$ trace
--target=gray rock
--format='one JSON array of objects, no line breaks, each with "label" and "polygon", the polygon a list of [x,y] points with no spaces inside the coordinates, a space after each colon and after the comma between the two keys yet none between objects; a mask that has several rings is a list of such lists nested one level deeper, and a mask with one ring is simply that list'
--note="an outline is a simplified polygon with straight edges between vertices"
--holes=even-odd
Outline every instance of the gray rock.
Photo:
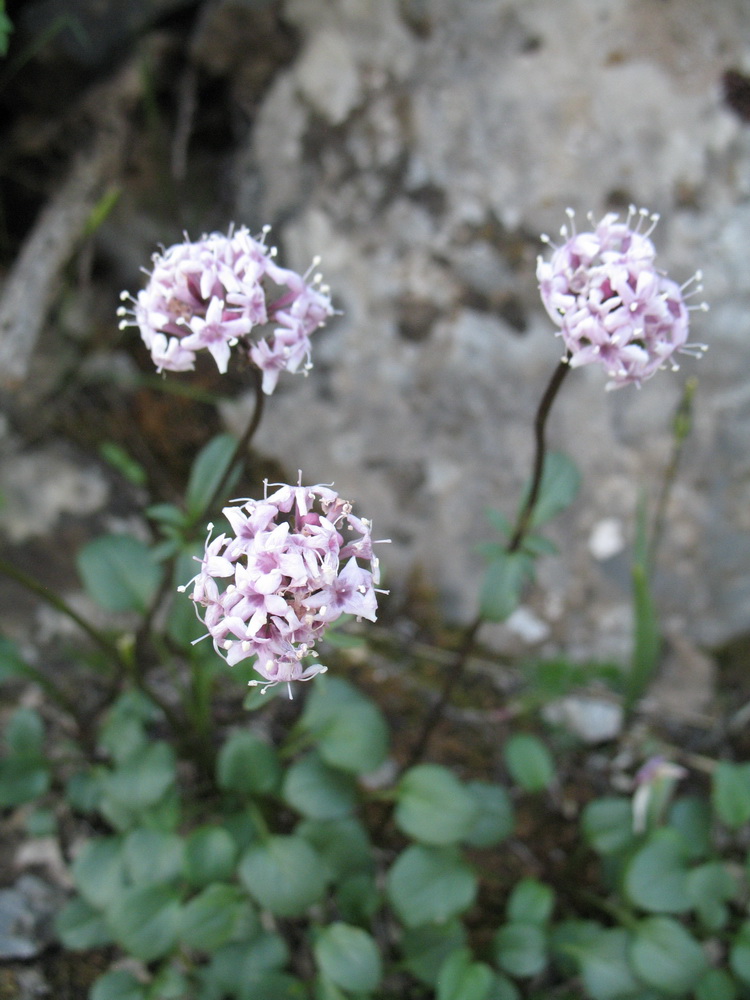
[{"label": "gray rock", "polygon": [[52,920],[64,900],[62,891],[32,874],[24,874],[17,881],[14,886],[0,890],[0,960],[20,960],[32,958],[41,953],[54,939]]}]

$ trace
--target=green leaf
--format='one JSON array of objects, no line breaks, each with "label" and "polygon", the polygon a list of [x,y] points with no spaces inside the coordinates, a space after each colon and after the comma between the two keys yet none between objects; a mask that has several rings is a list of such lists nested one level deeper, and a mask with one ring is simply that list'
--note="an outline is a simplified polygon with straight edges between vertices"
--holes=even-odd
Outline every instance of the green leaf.
[{"label": "green leaf", "polygon": [[99,977],[94,984],[89,995],[89,1000],[145,1000],[146,994],[144,988],[133,974],[125,970],[112,970]]},{"label": "green leaf", "polygon": [[36,759],[23,756],[13,756],[0,761],[0,807],[14,807],[34,800],[47,792],[50,785],[50,774],[46,766]]},{"label": "green leaf", "polygon": [[547,965],[547,938],[545,932],[538,926],[534,924],[510,922],[500,928],[494,938],[494,952],[497,963],[503,971],[517,978],[531,977],[540,973]]},{"label": "green leaf", "polygon": [[334,922],[321,931],[313,946],[316,961],[323,975],[343,989],[352,992],[370,992],[376,989],[382,977],[382,964],[378,948],[372,937],[365,930],[340,922]]},{"label": "green leaf", "polygon": [[65,948],[75,951],[102,947],[112,942],[112,934],[100,911],[94,908],[81,897],[75,897],[67,903],[55,918],[55,928],[57,935]]},{"label": "green leaf", "polygon": [[184,906],[181,914],[179,935],[182,942],[186,947],[200,951],[208,952],[215,951],[230,940],[247,904],[242,892],[235,886],[217,883],[208,886]]},{"label": "green leaf", "polygon": [[102,782],[105,796],[113,799],[132,811],[143,810],[157,803],[176,782],[176,768],[174,751],[166,741],[155,741],[140,748],[130,755],[123,765],[103,777]]},{"label": "green leaf", "polygon": [[532,878],[528,877],[523,879],[514,887],[507,905],[507,915],[508,921],[538,925],[544,925],[549,921],[554,907],[555,894],[549,886]]},{"label": "green leaf", "polygon": [[673,802],[669,811],[668,824],[681,834],[689,852],[691,860],[697,860],[705,857],[711,853],[711,825],[712,821],[710,804],[704,797],[694,796],[683,796]]},{"label": "green leaf", "polygon": [[185,842],[185,875],[192,886],[200,887],[230,878],[234,870],[238,853],[236,843],[230,833],[224,827],[204,826],[191,831]]},{"label": "green leaf", "polygon": [[172,882],[182,878],[185,858],[185,849],[183,839],[175,834],[155,830],[139,828],[133,831],[126,837],[123,847],[123,853],[127,875],[134,884],[156,884]]},{"label": "green leaf", "polygon": [[72,874],[77,888],[86,901],[95,908],[104,909],[113,901],[120,897],[126,886],[125,863],[121,837],[105,837],[86,841],[72,864]]},{"label": "green leaf", "polygon": [[709,969],[695,987],[695,1000],[735,1000],[737,993],[736,987],[732,978],[729,973],[722,969]]},{"label": "green leaf", "polygon": [[190,979],[175,964],[164,964],[150,982],[147,992],[147,1000],[182,1000],[193,995]]},{"label": "green leaf", "polygon": [[487,1000],[521,1000],[521,995],[515,983],[503,974],[495,973],[490,984],[489,992],[487,996]]},{"label": "green leaf", "polygon": [[688,869],[688,853],[680,834],[668,827],[655,831],[631,859],[625,871],[624,886],[627,896],[635,906],[654,913],[682,913],[691,909],[691,900],[687,889]]},{"label": "green leaf", "polygon": [[123,476],[127,480],[137,486],[145,486],[148,481],[148,476],[143,466],[138,462],[123,448],[114,441],[105,441],[100,444],[99,452],[103,459]]},{"label": "green leaf", "polygon": [[534,567],[533,559],[523,551],[507,552],[503,551],[497,553],[487,565],[480,594],[480,614],[483,619],[490,622],[503,622],[518,607],[524,586],[533,579]]},{"label": "green leaf", "polygon": [[746,985],[750,985],[750,920],[746,920],[740,927],[732,943],[730,953],[730,966],[735,975]]},{"label": "green leaf", "polygon": [[738,887],[731,873],[723,862],[706,862],[689,872],[686,887],[688,895],[704,927],[714,932],[721,930],[726,924],[729,914],[728,908],[725,904],[735,898]]},{"label": "green leaf", "polygon": [[366,829],[359,820],[349,817],[333,820],[307,820],[298,824],[294,833],[305,838],[316,850],[324,864],[328,878],[333,881],[339,881],[344,878],[361,873],[370,873],[374,868],[373,848]]},{"label": "green leaf", "polygon": [[74,773],[67,782],[65,796],[67,802],[73,810],[85,814],[93,813],[98,805],[101,793],[100,784],[100,774],[93,769],[89,771],[82,771]]},{"label": "green leaf", "polygon": [[365,926],[369,926],[372,919],[382,904],[381,894],[373,874],[362,872],[341,879],[337,885],[335,894],[337,910],[342,920],[348,923]]},{"label": "green leaf", "polygon": [[505,538],[510,539],[513,530],[513,526],[509,520],[498,510],[494,508],[485,508],[485,515],[496,532]]},{"label": "green leaf", "polygon": [[466,941],[466,932],[462,924],[457,920],[449,920],[438,924],[432,923],[405,929],[401,942],[404,968],[424,984],[436,986],[441,965],[446,955],[450,954],[453,950],[462,948]]},{"label": "green leaf", "polygon": [[107,913],[107,918],[114,935],[119,944],[137,958],[145,962],[149,962],[166,955],[175,947],[180,932],[181,910],[177,889],[167,885],[129,887],[110,903]]},{"label": "green leaf", "polygon": [[701,946],[680,923],[669,917],[655,916],[643,920],[638,926],[630,946],[630,958],[634,971],[646,984],[671,996],[678,996],[689,992],[708,969],[708,964]]},{"label": "green leaf", "polygon": [[411,837],[424,843],[438,846],[452,844],[468,836],[477,812],[476,800],[472,795],[447,768],[433,764],[422,764],[411,768],[404,773],[396,789],[397,804],[394,817],[397,827]]},{"label": "green leaf", "polygon": [[9,42],[8,37],[14,29],[12,24],[5,11],[5,1],[0,2],[0,56],[7,56]]},{"label": "green leaf", "polygon": [[510,738],[503,747],[503,756],[510,775],[527,792],[538,792],[549,788],[555,780],[555,768],[551,754],[543,742],[533,735],[520,733]]},{"label": "green leaf", "polygon": [[6,638],[0,636],[0,683],[19,677],[29,677],[33,672],[26,663],[18,650],[16,644]]},{"label": "green leaf", "polygon": [[7,721],[5,731],[5,742],[11,752],[21,757],[39,758],[43,755],[44,735],[44,724],[38,712],[33,709],[23,707],[16,710]]},{"label": "green leaf", "polygon": [[510,796],[502,785],[479,781],[471,781],[466,787],[474,800],[476,811],[469,833],[463,839],[468,845],[480,848],[494,846],[510,836],[515,826],[515,817],[513,805]]},{"label": "green leaf", "polygon": [[207,507],[229,469],[236,452],[237,440],[230,434],[220,434],[207,443],[199,452],[192,466],[185,496],[185,502],[187,513],[193,522],[197,522],[206,512]]},{"label": "green leaf", "polygon": [[628,849],[634,841],[632,805],[629,798],[610,796],[594,800],[585,807],[582,816],[582,832],[589,845],[598,853],[603,855],[616,854]]},{"label": "green leaf", "polygon": [[[202,977],[210,989],[209,997],[238,997],[242,1000],[266,1000],[273,997],[295,997],[295,992],[279,992],[294,989],[294,981],[290,982],[289,977],[279,980],[277,971],[289,962],[289,951],[287,945],[278,934],[264,933],[250,941],[244,940],[229,943],[214,954]],[[296,994],[302,1000],[308,995],[304,993]]]},{"label": "green leaf", "polygon": [[489,966],[484,963],[472,961],[472,956],[469,948],[462,948],[449,955],[442,964],[438,975],[436,1000],[487,1000],[493,979],[493,973]]},{"label": "green leaf", "polygon": [[[577,495],[580,486],[581,476],[575,464],[565,454],[558,452],[549,452],[545,457],[538,499],[531,518],[530,527],[536,528],[569,507]],[[522,509],[530,490],[528,485],[520,505]]]},{"label": "green leaf", "polygon": [[446,921],[468,909],[474,901],[477,889],[476,876],[470,867],[455,849],[448,847],[430,847],[413,844],[401,853],[389,871],[387,878],[387,894],[398,915],[407,927],[415,927],[422,924]]},{"label": "green leaf", "polygon": [[603,930],[585,939],[581,938],[577,943],[570,942],[563,949],[577,961],[585,989],[592,1000],[623,1000],[630,997],[637,996],[639,985],[632,973],[628,959],[629,933],[623,929]]},{"label": "green leaf", "polygon": [[24,822],[26,830],[32,837],[46,837],[55,835],[58,829],[57,818],[53,809],[38,807],[29,812],[26,816]]},{"label": "green leaf", "polygon": [[254,900],[273,914],[280,917],[302,916],[311,905],[321,900],[325,892],[325,879],[320,858],[307,841],[298,836],[279,836],[271,836],[265,843],[250,847],[243,855],[239,867],[240,879]]},{"label": "green leaf", "polygon": [[77,559],[78,569],[86,590],[91,598],[108,611],[118,612],[133,611],[145,613],[160,581],[161,571],[153,559],[149,548],[137,538],[122,534],[98,537],[79,551]]},{"label": "green leaf", "polygon": [[750,764],[737,764],[726,761],[720,761],[714,771],[712,781],[712,803],[714,811],[720,821],[734,830],[750,821]]},{"label": "green leaf", "polygon": [[219,752],[217,764],[217,778],[220,787],[226,790],[238,792],[247,796],[272,794],[277,791],[281,778],[281,767],[277,752],[267,743],[250,733],[242,731],[234,731],[230,735]]},{"label": "green leaf", "polygon": [[386,758],[388,747],[388,728],[380,711],[371,701],[346,682],[339,678],[324,677],[316,680],[316,684],[308,696],[299,727],[312,735],[323,760],[332,767],[355,774],[367,774],[377,769]]},{"label": "green leaf", "polygon": [[298,760],[287,770],[282,789],[282,798],[293,808],[306,817],[321,820],[341,818],[351,813],[357,804],[357,791],[355,782],[349,775],[330,767],[323,762],[317,753],[313,752]]}]

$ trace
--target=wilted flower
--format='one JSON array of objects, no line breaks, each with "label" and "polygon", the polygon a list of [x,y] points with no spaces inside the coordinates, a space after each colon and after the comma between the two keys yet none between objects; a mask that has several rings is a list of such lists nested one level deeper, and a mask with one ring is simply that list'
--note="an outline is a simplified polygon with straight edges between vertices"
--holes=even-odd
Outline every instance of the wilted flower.
[{"label": "wilted flower", "polygon": [[378,559],[373,554],[370,522],[353,516],[350,505],[328,486],[318,485],[308,487],[276,484],[280,487],[262,500],[244,500],[223,510],[232,532],[210,539],[210,530],[199,572],[193,580],[191,599],[205,610],[198,613],[219,654],[231,665],[256,656],[255,670],[271,685],[307,680],[326,670],[321,664],[303,665],[304,658],[318,656],[313,647],[328,625],[345,613],[373,621],[376,617],[376,586],[379,581]]},{"label": "wilted flower", "polygon": [[[132,305],[120,307],[121,327],[137,326],[158,370],[182,371],[194,369],[196,352],[204,348],[211,353],[220,372],[226,372],[232,348],[243,342],[253,363],[263,372],[263,392],[272,393],[282,370],[294,372],[311,368],[310,336],[333,312],[327,289],[320,285],[320,274],[312,278],[278,266],[274,259],[276,249],[265,246],[266,228],[258,241],[243,227],[226,235],[214,232],[193,243],[188,240],[155,254],[147,285],[134,298],[124,291],[121,297]],[[267,327],[261,340],[256,334]]]},{"label": "wilted flower", "polygon": [[[701,278],[700,271],[681,287],[654,267],[655,249],[650,238],[659,216],[631,207],[626,220],[621,223],[615,213],[608,214],[597,224],[589,217],[594,231],[576,233],[573,210],[568,210],[572,232],[564,225],[560,231],[566,242],[557,247],[544,235],[542,239],[553,246],[551,260],[539,258],[537,268],[540,292],[546,310],[559,329],[572,367],[595,363],[601,364],[610,376],[609,389],[632,383],[639,385],[669,363],[675,371],[674,354],[680,353],[700,356],[706,345],[688,344],[688,314],[691,308],[707,309],[705,303],[695,307],[686,305],[686,298],[702,289],[698,283],[686,296],[686,289]],[[645,222],[650,223],[643,233],[640,229]]]}]

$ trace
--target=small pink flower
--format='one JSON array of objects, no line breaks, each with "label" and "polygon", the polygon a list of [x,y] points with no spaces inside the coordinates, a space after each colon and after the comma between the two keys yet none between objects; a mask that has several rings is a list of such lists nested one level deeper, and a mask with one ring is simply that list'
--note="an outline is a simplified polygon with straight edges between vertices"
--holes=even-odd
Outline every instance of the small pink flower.
[{"label": "small pink flower", "polygon": [[[659,369],[670,366],[677,371],[674,355],[680,353],[700,356],[706,349],[705,345],[687,343],[689,311],[694,308],[705,310],[707,305],[688,306],[685,299],[701,289],[699,284],[686,296],[685,289],[694,281],[700,281],[700,272],[680,287],[656,268],[654,262],[656,252],[650,237],[659,217],[631,207],[623,223],[611,212],[597,224],[591,219],[593,231],[576,233],[573,210],[568,210],[572,233],[563,225],[561,232],[566,241],[560,246],[554,246],[550,260],[539,258],[537,268],[540,293],[547,312],[559,329],[571,367],[595,363],[604,367],[611,379],[606,388],[611,389],[632,383],[639,386]],[[641,233],[641,227],[647,219],[651,224]]]},{"label": "small pink flower", "polygon": [[125,292],[121,297],[132,305],[120,307],[121,327],[137,326],[159,372],[193,370],[197,351],[205,349],[212,355],[221,374],[227,371],[232,349],[240,344],[263,374],[262,389],[271,395],[282,371],[294,372],[311,368],[310,336],[334,313],[326,287],[320,286],[320,274],[312,278],[278,266],[273,259],[276,250],[265,246],[266,229],[258,241],[243,227],[227,234],[213,233],[191,243],[188,239],[154,255],[147,285],[134,298]]},{"label": "small pink flower", "polygon": [[378,562],[374,556],[370,522],[351,515],[351,505],[328,486],[281,485],[269,496],[267,482],[264,500],[245,500],[224,510],[231,531],[211,540],[209,533],[200,570],[193,580],[191,597],[218,653],[231,665],[255,656],[255,668],[267,685],[309,679],[327,668],[317,664],[305,664],[305,659],[316,656],[314,646],[328,625],[345,613],[375,621],[377,610],[375,585],[378,581]]}]

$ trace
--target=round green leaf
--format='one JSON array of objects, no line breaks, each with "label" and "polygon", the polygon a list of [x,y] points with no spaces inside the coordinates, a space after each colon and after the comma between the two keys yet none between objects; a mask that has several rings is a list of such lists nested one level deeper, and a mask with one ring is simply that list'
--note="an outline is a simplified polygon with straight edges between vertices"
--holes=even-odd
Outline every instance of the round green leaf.
[{"label": "round green leaf", "polygon": [[352,812],[357,803],[357,792],[355,783],[349,775],[330,767],[322,761],[318,754],[313,752],[299,759],[287,770],[282,789],[282,795],[285,801],[304,816],[317,820],[337,819],[345,816]]},{"label": "round green leaf", "polygon": [[14,712],[7,721],[5,728],[5,742],[12,754],[20,756],[39,758],[43,754],[44,734],[44,724],[38,712],[30,708],[21,707]]},{"label": "round green leaf", "polygon": [[410,837],[428,844],[440,846],[455,843],[468,835],[477,811],[476,801],[472,795],[447,768],[432,764],[423,764],[413,767],[405,772],[396,789],[397,803],[394,817],[397,826]]},{"label": "round green leaf", "polygon": [[730,956],[730,966],[735,975],[746,985],[750,985],[750,921],[745,921],[740,927],[731,947]]},{"label": "round green leaf", "polygon": [[325,677],[317,681],[308,697],[299,725],[313,736],[323,760],[334,768],[356,774],[367,774],[377,769],[386,758],[388,746],[388,730],[384,718],[374,703],[341,678]]},{"label": "round green leaf", "polygon": [[329,925],[320,933],[313,947],[316,960],[323,975],[343,989],[352,992],[370,992],[376,989],[382,976],[382,965],[379,951],[375,942],[369,934],[360,928],[338,922]]},{"label": "round green leaf", "polygon": [[579,935],[577,940],[570,940],[560,947],[577,962],[582,980],[588,995],[594,1000],[618,1000],[637,995],[639,986],[632,973],[628,959],[629,934],[624,930],[617,928]]},{"label": "round green leaf", "polygon": [[471,846],[480,848],[494,846],[509,837],[513,831],[515,823],[514,808],[510,797],[505,788],[500,785],[481,781],[472,781],[466,787],[474,799],[476,811],[471,828],[463,840]]},{"label": "round green leaf", "polygon": [[729,973],[721,969],[709,969],[696,986],[694,995],[696,1000],[736,1000],[737,990],[734,981]]},{"label": "round green leaf", "polygon": [[658,916],[648,918],[639,924],[630,947],[630,958],[634,971],[647,984],[671,996],[678,996],[690,991],[707,970],[708,963],[700,945],[681,924],[669,917]]},{"label": "round green leaf", "polygon": [[145,1000],[146,994],[144,988],[132,973],[125,970],[112,970],[97,979],[89,995],[89,1000]]},{"label": "round green leaf", "polygon": [[224,827],[204,826],[192,831],[185,841],[185,873],[188,880],[193,886],[199,887],[230,878],[234,870],[238,853],[235,840]]},{"label": "round green leaf", "polygon": [[493,979],[492,969],[484,963],[472,961],[471,953],[468,948],[462,948],[449,955],[442,964],[438,975],[436,1000],[487,1000]]},{"label": "round green leaf", "polygon": [[521,733],[511,737],[504,746],[503,754],[506,766],[513,779],[527,792],[538,792],[549,788],[555,780],[555,771],[553,759],[549,751],[542,741],[533,735]]},{"label": "round green leaf", "polygon": [[707,856],[711,851],[711,829],[712,821],[710,804],[705,798],[696,796],[683,796],[674,801],[669,812],[668,825],[678,831],[682,836],[692,860],[696,860]]},{"label": "round green leaf", "polygon": [[176,769],[174,752],[170,745],[163,741],[157,741],[143,746],[130,755],[123,764],[102,778],[102,784],[105,796],[124,806],[132,812],[145,809],[156,804],[176,782]]},{"label": "round green leaf", "polygon": [[549,921],[554,905],[555,896],[553,890],[547,885],[532,878],[524,878],[516,885],[511,894],[507,907],[507,915],[509,922],[543,925]]},{"label": "round green leaf", "polygon": [[123,854],[127,873],[131,881],[136,884],[154,884],[171,882],[180,878],[183,873],[185,852],[183,840],[178,835],[157,830],[139,828],[133,831],[126,837],[123,847]]},{"label": "round green leaf", "polygon": [[533,578],[534,568],[534,561],[527,553],[520,551],[509,552],[503,548],[495,551],[486,568],[480,592],[480,613],[483,619],[490,622],[503,622],[518,606],[524,586]]},{"label": "round green leaf", "polygon": [[242,793],[249,796],[273,794],[278,788],[281,776],[281,766],[275,749],[249,732],[235,731],[228,738],[219,752],[217,764],[217,775],[219,786],[226,790]]},{"label": "round green leaf", "polygon": [[95,539],[79,551],[77,559],[78,569],[88,595],[104,609],[115,612],[135,611],[145,613],[160,581],[161,569],[153,559],[149,548],[140,539],[122,534],[103,536]]},{"label": "round green leaf", "polygon": [[112,942],[112,934],[100,911],[95,909],[81,897],[76,897],[68,902],[58,914],[55,920],[55,930],[65,948],[75,951],[102,947]]},{"label": "round green leaf", "polygon": [[625,871],[624,884],[626,893],[633,904],[645,910],[657,913],[682,913],[688,911],[692,904],[687,888],[688,869],[687,864],[687,852],[681,836],[675,831],[668,828],[655,831],[644,846],[633,856]]},{"label": "round green leaf", "polygon": [[573,502],[580,486],[581,476],[576,466],[568,456],[560,452],[549,452],[545,457],[538,499],[533,511],[531,522],[531,527],[537,527],[568,507]]},{"label": "round green leaf", "polygon": [[612,796],[600,798],[589,803],[585,808],[582,815],[582,831],[586,840],[597,853],[605,855],[618,853],[628,848],[634,842],[632,805],[630,799]]},{"label": "round green leaf", "polygon": [[13,756],[0,760],[0,807],[13,807],[32,801],[46,793],[50,784],[50,774],[46,766],[36,759],[23,756]]},{"label": "round green leaf", "polygon": [[443,923],[435,924],[430,923],[405,930],[401,942],[401,947],[403,954],[403,965],[413,976],[429,986],[435,986],[442,963],[446,955],[464,946],[466,941],[466,932],[462,924],[457,920],[450,920]]},{"label": "round green leaf", "polygon": [[365,828],[359,821],[349,817],[327,821],[308,820],[301,822],[294,832],[310,842],[324,862],[328,876],[331,880],[335,881],[354,874],[371,872],[374,867],[373,848]]},{"label": "round green leaf", "polygon": [[107,912],[107,918],[116,939],[123,948],[142,961],[149,962],[168,954],[174,947],[179,937],[181,912],[177,890],[167,885],[131,887],[125,890],[110,905]]},{"label": "round green leaf", "polygon": [[341,880],[336,890],[336,900],[338,911],[345,922],[358,925],[367,926],[381,905],[381,895],[373,875],[362,872]]},{"label": "round green leaf", "polygon": [[722,862],[708,862],[694,868],[688,875],[686,887],[688,895],[704,926],[709,930],[718,931],[725,925],[729,915],[726,903],[734,898],[738,887],[729,869]]},{"label": "round green leaf", "polygon": [[400,854],[388,873],[387,882],[387,892],[390,900],[406,927],[415,927],[421,924],[445,921],[469,908],[474,901],[477,885],[475,874],[457,851],[448,847],[430,847],[414,844]]},{"label": "round green leaf", "polygon": [[208,886],[184,906],[181,913],[179,938],[186,947],[202,951],[215,951],[230,940],[240,919],[245,903],[242,893],[236,886],[217,883]]},{"label": "round green leaf", "polygon": [[547,963],[547,940],[545,932],[536,925],[523,923],[508,923],[499,929],[494,938],[494,950],[496,960],[501,969],[511,975],[519,978],[533,976],[543,971]]},{"label": "round green leaf", "polygon": [[325,891],[324,867],[319,856],[306,840],[298,836],[273,836],[263,843],[251,846],[242,857],[239,867],[240,879],[255,901],[276,916],[285,917],[301,916],[312,904],[321,900]]},{"label": "round green leaf", "polygon": [[76,886],[81,894],[94,908],[103,909],[120,897],[126,886],[125,864],[121,837],[107,837],[87,841],[73,862],[72,873]]},{"label": "round green leaf", "polygon": [[[209,987],[211,997],[228,995],[233,997],[237,995],[253,997],[249,987],[260,984],[259,990],[268,985],[262,982],[264,976],[286,966],[289,960],[289,950],[284,940],[278,934],[263,933],[250,940],[237,940],[225,945],[214,954],[204,971],[202,977]],[[259,992],[255,995],[258,1000],[266,997],[265,992]],[[243,991],[246,986],[249,992]]]},{"label": "round green leaf", "polygon": [[712,778],[712,804],[717,817],[730,828],[736,829],[750,821],[750,764],[737,764],[726,761],[720,761],[715,768]]},{"label": "round green leaf", "polygon": [[486,1000],[521,1000],[521,995],[514,982],[504,975],[499,973],[495,973],[492,978]]}]

